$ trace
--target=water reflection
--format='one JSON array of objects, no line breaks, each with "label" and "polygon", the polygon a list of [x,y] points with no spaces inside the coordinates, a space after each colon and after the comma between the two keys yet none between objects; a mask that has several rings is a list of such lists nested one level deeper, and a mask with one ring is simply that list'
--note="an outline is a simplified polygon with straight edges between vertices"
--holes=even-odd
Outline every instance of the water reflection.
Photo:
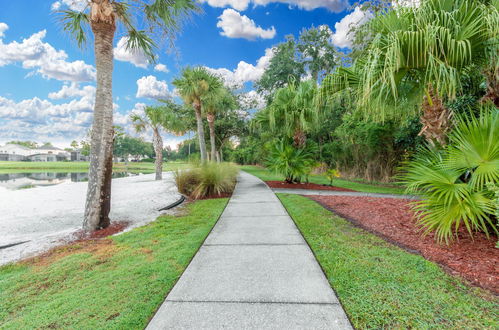
[{"label": "water reflection", "polygon": [[[81,182],[88,181],[88,172],[82,172],[64,173],[56,172],[38,172],[36,173],[16,173],[0,174],[0,186],[9,189],[24,189],[42,186],[50,186],[68,182]],[[138,173],[122,172],[113,172],[113,178],[117,178],[138,175]]]}]

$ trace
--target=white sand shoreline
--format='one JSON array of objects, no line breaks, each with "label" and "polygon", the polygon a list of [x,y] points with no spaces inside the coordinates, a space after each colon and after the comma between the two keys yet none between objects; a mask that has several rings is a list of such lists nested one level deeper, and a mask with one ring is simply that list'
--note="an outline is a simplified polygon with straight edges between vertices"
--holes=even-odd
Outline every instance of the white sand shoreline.
[{"label": "white sand shoreline", "polygon": [[[81,228],[83,216],[87,182],[65,183],[53,186],[19,190],[11,190],[0,188],[0,246],[26,241],[28,242],[0,250],[0,265],[29,257],[41,253],[70,239],[73,233]],[[154,220],[161,214],[158,210],[176,201],[180,196],[174,184],[172,172],[164,173],[163,181],[154,181],[154,174],[143,175],[113,179],[112,194],[111,220],[130,222],[130,228],[138,227]]]}]

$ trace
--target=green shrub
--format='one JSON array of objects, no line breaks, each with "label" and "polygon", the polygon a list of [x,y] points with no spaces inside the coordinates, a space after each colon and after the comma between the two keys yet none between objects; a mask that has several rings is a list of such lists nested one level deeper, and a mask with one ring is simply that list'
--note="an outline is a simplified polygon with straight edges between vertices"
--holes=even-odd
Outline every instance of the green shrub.
[{"label": "green shrub", "polygon": [[273,171],[283,175],[287,183],[300,182],[304,177],[308,177],[315,163],[312,152],[311,152],[310,148],[296,148],[282,140],[276,144],[271,151],[267,163],[268,168]]},{"label": "green shrub", "polygon": [[225,163],[208,163],[195,166],[189,169],[175,171],[174,176],[177,187],[179,192],[194,199],[198,199],[210,196],[219,196],[225,193],[232,193],[234,189],[238,172],[237,167],[231,164]]},{"label": "green shrub", "polygon": [[423,199],[413,204],[416,212],[419,224],[424,228],[426,233],[434,231],[439,241],[452,239],[463,224],[471,236],[476,231],[483,231],[487,236],[492,232],[497,234],[497,229],[493,220],[495,210],[491,191],[487,189],[487,184],[499,184],[499,111],[494,108],[482,111],[479,117],[472,115],[468,118],[462,117],[457,118],[455,129],[449,135],[449,146],[443,150],[438,151],[428,148],[419,151],[413,160],[406,165],[403,179],[409,193],[422,193]]}]

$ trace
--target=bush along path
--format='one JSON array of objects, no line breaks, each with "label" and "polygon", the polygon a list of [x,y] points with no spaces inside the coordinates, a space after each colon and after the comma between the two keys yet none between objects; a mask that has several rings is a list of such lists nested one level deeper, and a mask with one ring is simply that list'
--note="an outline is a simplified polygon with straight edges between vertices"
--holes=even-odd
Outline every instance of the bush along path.
[{"label": "bush along path", "polygon": [[290,217],[276,196],[262,181],[251,175],[243,172],[239,177],[239,181],[232,197],[216,226],[151,321],[147,329],[180,328],[252,328],[256,329],[273,328],[300,328],[351,329],[351,325],[313,254]]}]

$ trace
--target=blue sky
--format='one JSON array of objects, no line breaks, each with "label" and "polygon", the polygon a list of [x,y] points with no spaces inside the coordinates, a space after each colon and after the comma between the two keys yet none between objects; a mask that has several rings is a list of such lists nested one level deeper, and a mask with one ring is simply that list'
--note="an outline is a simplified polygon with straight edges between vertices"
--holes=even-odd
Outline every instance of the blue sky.
[{"label": "blue sky", "polygon": [[[348,26],[364,19],[363,13],[350,7],[347,0],[201,0],[204,13],[193,17],[185,26],[177,38],[174,51],[168,52],[168,41],[161,42],[156,65],[148,63],[142,54],[128,52],[123,46],[122,35],[118,33],[115,42],[115,66],[114,77],[115,123],[130,129],[129,114],[133,111],[140,112],[144,104],[154,104],[157,97],[168,97],[174,93],[171,82],[184,65],[202,65],[225,77],[226,83],[243,86],[241,91],[250,92],[254,81],[260,77],[272,55],[271,47],[284,40],[285,36],[291,34],[297,36],[302,29],[327,24],[332,32],[332,43],[341,48],[349,47]],[[10,140],[34,140],[38,142],[48,141],[65,148],[73,139],[81,140],[91,124],[95,81],[93,50],[91,43],[83,51],[63,32],[54,9],[77,8],[86,0],[25,0],[21,1],[3,1],[0,19],[0,144]],[[175,145],[180,139],[165,135],[167,145]]]}]

